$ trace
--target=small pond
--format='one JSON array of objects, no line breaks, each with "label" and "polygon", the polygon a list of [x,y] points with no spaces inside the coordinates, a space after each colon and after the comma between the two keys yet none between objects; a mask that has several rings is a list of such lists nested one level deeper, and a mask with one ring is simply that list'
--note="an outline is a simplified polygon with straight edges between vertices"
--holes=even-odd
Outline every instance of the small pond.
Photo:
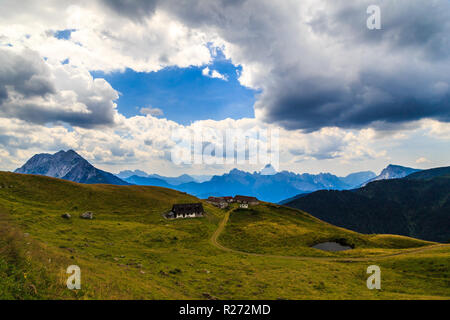
[{"label": "small pond", "polygon": [[313,248],[328,251],[335,252],[349,250],[353,249],[353,248],[349,246],[343,245],[337,242],[324,242],[315,245],[311,247]]}]

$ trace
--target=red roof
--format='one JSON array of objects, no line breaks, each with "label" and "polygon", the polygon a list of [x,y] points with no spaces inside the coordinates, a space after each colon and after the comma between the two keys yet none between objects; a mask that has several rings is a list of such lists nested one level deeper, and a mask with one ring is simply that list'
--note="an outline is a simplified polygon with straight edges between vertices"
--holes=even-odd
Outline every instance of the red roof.
[{"label": "red roof", "polygon": [[239,201],[254,202],[258,202],[258,199],[255,197],[246,196],[236,195],[234,198],[234,200]]},{"label": "red roof", "polygon": [[217,202],[219,203],[225,201],[223,198],[219,197],[210,197],[206,200],[212,202]]}]

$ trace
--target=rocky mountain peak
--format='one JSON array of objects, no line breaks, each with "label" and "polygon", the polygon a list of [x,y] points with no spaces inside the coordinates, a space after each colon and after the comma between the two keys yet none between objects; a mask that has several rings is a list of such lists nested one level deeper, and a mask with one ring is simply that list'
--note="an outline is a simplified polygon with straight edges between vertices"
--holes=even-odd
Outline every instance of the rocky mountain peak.
[{"label": "rocky mountain peak", "polygon": [[275,169],[272,165],[273,164],[267,164],[260,172],[261,175],[273,175],[277,173],[277,171]]},{"label": "rocky mountain peak", "polygon": [[73,150],[63,151],[62,150],[52,155],[50,154],[38,154],[29,159],[22,167],[15,170],[16,173],[43,175],[82,183],[102,183],[122,185],[129,184],[107,172],[98,169],[93,166],[86,160]]}]

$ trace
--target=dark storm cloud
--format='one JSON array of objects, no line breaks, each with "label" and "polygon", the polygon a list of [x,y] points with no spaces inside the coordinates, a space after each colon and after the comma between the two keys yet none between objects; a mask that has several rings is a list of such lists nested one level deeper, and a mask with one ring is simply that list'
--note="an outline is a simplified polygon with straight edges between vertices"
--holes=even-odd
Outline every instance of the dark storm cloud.
[{"label": "dark storm cloud", "polygon": [[[347,47],[348,59],[355,59],[353,51],[361,53],[354,62],[342,60],[356,76],[349,80],[345,76],[346,72],[330,72],[327,76],[305,77],[300,70],[293,68],[292,72],[273,72],[273,80],[266,88],[256,106],[262,110],[266,121],[277,123],[289,129],[303,129],[307,131],[314,131],[327,126],[335,126],[347,128],[359,128],[369,126],[376,122],[379,129],[383,127],[382,122],[387,126],[427,118],[450,122],[450,1],[410,1],[380,2],[382,30],[370,30],[364,27],[366,17],[365,8],[374,1],[357,2],[343,1],[334,1],[330,11],[322,11],[310,23],[315,33],[343,43]],[[364,63],[357,62],[365,57],[368,61]]]},{"label": "dark storm cloud", "polygon": [[[102,4],[117,14],[131,20],[142,21],[158,10],[167,11],[170,16],[188,26],[225,40],[232,50],[226,51],[234,63],[242,65],[245,84],[262,91],[255,105],[255,114],[266,122],[279,124],[289,129],[302,129],[306,131],[314,131],[324,127],[360,128],[369,126],[386,127],[392,128],[393,123],[402,126],[411,121],[427,118],[450,122],[450,0],[367,0],[353,1],[343,0],[305,1],[291,0],[277,2],[270,0],[169,0],[161,1],[103,0]],[[10,107],[8,112],[27,119],[44,119],[44,114],[50,118],[88,127],[111,122],[113,117],[112,101],[107,99],[98,103],[87,99],[83,102],[88,107],[90,114],[49,111],[39,115],[40,106],[29,107],[29,116]],[[36,72],[30,75],[24,66],[23,75],[17,75],[15,80],[0,78],[0,102],[8,99],[7,81],[13,81],[14,90],[24,95],[33,94],[42,96],[53,94],[51,82],[46,81],[45,72]],[[368,15],[366,10],[369,5],[380,5],[382,30],[370,30],[365,26]],[[113,33],[105,32],[105,38],[113,38]],[[161,61],[171,60],[161,54]]]},{"label": "dark storm cloud", "polygon": [[20,105],[16,104],[5,104],[0,107],[0,115],[27,121],[31,123],[39,124],[43,125],[49,123],[67,123],[73,126],[85,128],[93,128],[99,126],[109,126],[114,124],[114,119],[113,106],[108,104],[100,104],[97,106],[88,106],[91,108],[89,113],[76,112],[62,109],[50,109],[39,104],[25,103],[21,102]]},{"label": "dark storm cloud", "polygon": [[[317,12],[309,24],[315,32],[325,34],[342,41],[371,44],[375,46],[382,44],[389,45],[392,50],[414,50],[427,55],[429,59],[448,58],[450,50],[450,40],[449,36],[450,22],[450,5],[448,0],[436,0],[432,1],[418,0],[407,0],[387,1],[373,0],[353,1],[337,0],[330,2],[329,10]],[[368,15],[365,10],[370,5],[379,5],[381,13],[382,30],[377,32],[360,26],[365,26]]]},{"label": "dark storm cloud", "polygon": [[16,92],[26,97],[39,96],[43,96],[55,92],[55,88],[48,78],[49,74],[49,70],[42,64],[39,57],[31,51],[26,51],[21,55],[15,54],[8,50],[0,50],[0,104],[8,98],[8,89]]},{"label": "dark storm cloud", "polygon": [[101,0],[105,5],[117,13],[125,16],[131,19],[141,20],[146,17],[150,16],[154,13],[156,6],[159,1],[157,0]]},{"label": "dark storm cloud", "polygon": [[[442,121],[450,121],[450,97],[448,87],[444,82],[440,83],[431,75],[411,73],[406,70],[402,70],[397,74],[380,73],[375,70],[367,70],[359,75],[359,80],[351,83],[340,82],[335,78],[323,78],[296,80],[292,83],[282,87],[269,88],[257,104],[264,104],[266,113],[265,117],[270,121],[278,123],[288,129],[303,129],[307,131],[314,131],[327,126],[334,126],[348,128],[359,128],[370,125],[376,122],[384,122],[386,127],[396,123],[400,124],[404,122],[417,120],[425,118],[432,118]],[[378,123],[377,128],[382,129],[383,125]],[[276,93],[272,95],[267,93]]]},{"label": "dark storm cloud", "polygon": [[241,8],[248,0],[213,0],[209,1],[199,0],[113,0],[101,0],[104,6],[112,10],[117,14],[135,20],[141,20],[150,16],[154,13],[156,9],[161,9],[173,14],[187,25],[196,27],[205,26],[216,26],[219,24],[227,24],[230,20],[229,9],[237,8]]},{"label": "dark storm cloud", "polygon": [[[349,128],[361,128],[377,123],[378,129],[387,126],[427,118],[450,122],[450,0],[408,0],[388,1],[366,0],[360,1],[328,0],[319,2],[285,2],[281,4],[270,1],[237,1],[227,4],[223,1],[181,1],[175,2],[165,1],[161,6],[174,14],[186,24],[194,27],[212,28],[225,40],[234,45],[244,69],[249,65],[257,63],[263,72],[254,72],[253,76],[262,92],[255,106],[265,121],[279,124],[289,129],[318,130],[323,127],[334,126]],[[382,30],[369,30],[366,26],[368,5],[380,5]],[[330,46],[336,46],[336,51],[329,50]]]},{"label": "dark storm cloud", "polygon": [[[76,101],[68,100],[56,89],[54,76],[46,63],[36,52],[30,50],[16,51],[8,48],[0,50],[0,116],[4,117],[21,119],[32,123],[43,124],[51,122],[64,122],[74,126],[89,128],[104,125],[112,125],[114,121],[114,100],[116,93],[111,87],[102,88],[98,82],[100,88],[95,92],[83,89],[79,92],[72,92],[76,97]],[[87,111],[77,111],[70,108],[75,103],[86,105]],[[95,82],[87,88],[95,89]],[[94,80],[101,83],[101,80]]]}]

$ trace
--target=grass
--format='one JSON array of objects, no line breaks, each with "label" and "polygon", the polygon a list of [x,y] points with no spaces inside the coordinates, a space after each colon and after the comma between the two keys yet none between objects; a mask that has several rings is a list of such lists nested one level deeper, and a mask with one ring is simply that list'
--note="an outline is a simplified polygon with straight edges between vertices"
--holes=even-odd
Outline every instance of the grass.
[{"label": "grass", "polygon": [[[415,248],[432,244],[431,242],[424,241],[402,236],[388,235],[364,235],[331,225],[319,220],[304,212],[286,207],[265,203],[248,209],[235,208],[231,214],[225,231],[220,238],[221,242],[228,247],[247,252],[296,256],[339,257],[365,257],[369,255],[377,255],[398,253],[402,249]],[[310,247],[316,244],[328,241],[333,241],[350,246],[355,249],[336,253],[326,252]]]},{"label": "grass", "polygon": [[[204,203],[207,217],[182,220],[166,220],[162,215],[175,203],[198,202],[197,198],[172,190],[156,187],[85,185],[44,177],[0,172],[0,299],[7,299],[308,299],[448,299],[450,295],[449,270],[450,250],[446,247],[373,261],[295,260],[224,251],[212,245],[210,239],[227,212]],[[372,257],[430,245],[430,243],[404,237],[381,235],[363,235],[329,225],[300,211],[270,204],[263,204],[244,211],[232,207],[229,221],[219,239],[221,245],[245,252],[263,253],[303,257]],[[352,252],[332,254],[309,248],[314,242],[343,239],[356,247]],[[366,267],[374,262],[382,269],[382,290],[371,291],[366,288]],[[82,275],[81,290],[67,290],[65,283],[67,279],[66,268],[73,264],[80,266]],[[86,211],[92,211],[96,217],[92,220],[81,220],[78,215]],[[60,217],[65,211],[73,215],[69,221]]]}]

